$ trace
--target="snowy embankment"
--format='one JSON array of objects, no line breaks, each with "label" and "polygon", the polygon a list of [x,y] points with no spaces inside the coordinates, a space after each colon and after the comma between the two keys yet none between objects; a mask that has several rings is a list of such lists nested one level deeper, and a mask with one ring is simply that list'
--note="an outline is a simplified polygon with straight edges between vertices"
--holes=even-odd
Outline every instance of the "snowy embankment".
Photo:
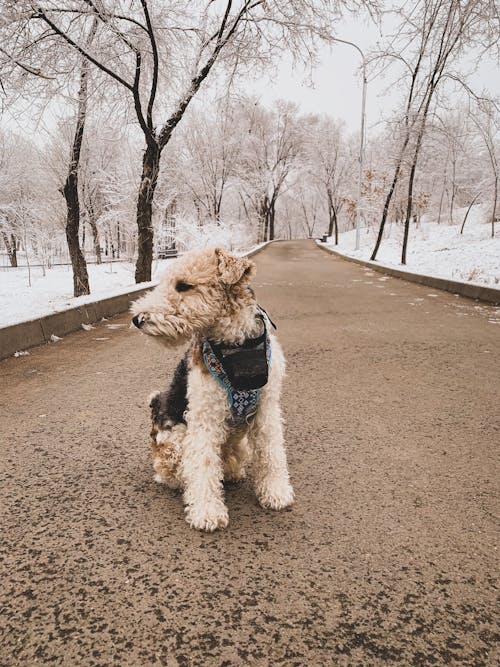
[{"label": "snowy embankment", "polygon": [[[126,293],[131,290],[155,285],[167,267],[174,260],[166,259],[153,262],[152,272],[153,282],[136,284],[134,279],[135,265],[127,262],[104,263],[100,265],[89,264],[88,267],[91,295],[73,298],[73,280],[71,266],[56,266],[45,271],[45,277],[40,267],[31,268],[31,286],[29,286],[29,276],[27,267],[0,269],[0,327],[3,327],[42,317],[103,299]],[[247,252],[257,249],[261,246],[256,246]],[[246,254],[244,251],[236,254]]]},{"label": "snowy embankment", "polygon": [[[500,222],[494,239],[491,235],[491,224],[484,222],[484,212],[477,206],[469,213],[462,236],[460,229],[466,209],[455,211],[456,220],[461,222],[453,225],[422,221],[419,226],[411,225],[408,245],[406,266],[401,265],[401,254],[403,230],[401,225],[388,225],[377,256],[378,263],[420,274],[500,288]],[[377,228],[361,229],[360,249],[355,251],[355,242],[356,234],[355,229],[339,235],[339,245],[334,247],[332,238],[327,245],[349,256],[365,260],[369,260],[376,241]]]},{"label": "snowy embankment", "polygon": [[[6,326],[41,317],[102,299],[122,294],[136,287],[134,276],[135,266],[130,263],[115,262],[111,264],[88,265],[91,295],[73,298],[73,279],[71,266],[57,266],[45,271],[45,277],[41,268],[31,268],[31,288],[29,284],[28,271],[26,267],[4,269],[0,270],[0,326]],[[168,260],[160,260],[155,267],[154,279],[160,274]],[[140,286],[147,287],[148,282]]]}]

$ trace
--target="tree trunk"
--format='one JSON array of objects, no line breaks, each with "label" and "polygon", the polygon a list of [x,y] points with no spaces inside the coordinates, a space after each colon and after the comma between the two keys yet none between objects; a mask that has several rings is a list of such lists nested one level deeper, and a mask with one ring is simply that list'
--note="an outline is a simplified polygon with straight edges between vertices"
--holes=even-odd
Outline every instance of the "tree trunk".
[{"label": "tree trunk", "polygon": [[382,217],[375,246],[370,259],[371,261],[375,261],[380,246],[388,214],[390,204],[398,181],[402,163],[404,151],[408,142],[407,140],[405,142],[398,161],[391,186],[385,201]]},{"label": "tree trunk", "polygon": [[17,257],[17,253],[16,238],[12,232],[9,240],[8,234],[2,231],[2,237],[6,248],[10,263],[11,267],[16,268],[18,267]]},{"label": "tree trunk", "polygon": [[450,224],[453,225],[453,213],[454,205],[456,194],[456,160],[453,160],[452,167],[451,189],[450,208]]},{"label": "tree trunk", "polygon": [[274,240],[275,236],[275,208],[274,203],[273,203],[270,208],[269,213],[269,241]]},{"label": "tree trunk", "polygon": [[260,201],[258,205],[257,211],[258,219],[258,243],[267,241],[268,219],[268,198],[266,194]]},{"label": "tree trunk", "polygon": [[465,224],[470,211],[474,203],[480,195],[478,193],[473,199],[468,207],[465,215],[463,220],[460,232],[461,236],[463,233]]},{"label": "tree trunk", "polygon": [[269,220],[269,211],[266,211],[264,215],[264,225],[263,238],[263,242],[265,242],[268,240]]},{"label": "tree trunk", "polygon": [[[75,298],[82,295],[90,294],[88,275],[85,259],[79,244],[79,227],[80,217],[78,191],[78,176],[77,172],[78,162],[73,160],[63,189],[63,193],[67,203],[66,237],[73,271],[73,290]],[[76,142],[78,133],[83,134],[83,124],[74,136]]]},{"label": "tree trunk", "polygon": [[135,278],[136,283],[151,281],[151,270],[153,255],[152,203],[157,182],[161,152],[158,143],[149,140],[143,158],[143,166],[137,204],[138,251],[138,256],[136,265]]},{"label": "tree trunk", "polygon": [[172,215],[170,222],[171,236],[170,248],[174,250],[176,249],[176,219],[175,215]]},{"label": "tree trunk", "polygon": [[14,267],[18,267],[17,254],[17,241],[15,236],[12,232],[11,235],[11,240],[12,254],[11,265]]},{"label": "tree trunk", "polygon": [[329,211],[329,220],[328,235],[330,238],[333,234],[335,238],[334,244],[338,246],[338,237],[339,233],[338,228],[338,221],[337,212],[335,207],[332,202],[329,201],[328,205]]},{"label": "tree trunk", "polygon": [[329,189],[327,187],[327,196],[328,210],[329,220],[328,233],[328,237],[331,237],[333,233],[336,220],[335,209],[333,205],[332,199],[332,195]]},{"label": "tree trunk", "polygon": [[408,188],[407,209],[406,211],[404,237],[403,242],[401,263],[406,265],[406,255],[410,221],[412,216],[413,190],[414,178],[419,155],[425,130],[427,118],[432,98],[437,84],[433,79],[433,84],[427,92],[426,102],[423,109],[421,123],[418,132],[409,179]]},{"label": "tree trunk", "polygon": [[496,213],[498,198],[498,178],[495,173],[494,197],[492,214],[491,223],[491,235],[493,239],[495,235],[495,229]]},{"label": "tree trunk", "polygon": [[404,232],[401,263],[404,265],[406,264],[406,255],[409,232],[409,227],[412,214],[412,206],[413,198],[412,200],[414,178],[415,174],[417,161],[418,153],[416,153],[411,169],[409,179],[407,206],[404,227]]},{"label": "tree trunk", "polygon": [[88,218],[88,222],[91,228],[92,233],[93,237],[93,249],[97,264],[101,264],[102,262],[100,243],[99,235],[96,222],[90,215]]},{"label": "tree trunk", "polygon": [[445,171],[445,176],[443,184],[443,188],[441,194],[439,206],[438,217],[437,223],[440,224],[441,220],[442,209],[443,201],[445,193],[447,183],[446,180],[446,169]]},{"label": "tree trunk", "polygon": [[265,220],[265,216],[261,213],[259,213],[257,223],[257,243],[261,243],[264,242],[264,234]]},{"label": "tree trunk", "polygon": [[334,227],[334,220],[333,209],[332,209],[329,204],[329,212],[328,210],[329,218],[329,224],[328,229],[327,236],[330,237],[333,235]]},{"label": "tree trunk", "polygon": [[[88,274],[85,258],[80,247],[79,240],[80,211],[78,189],[78,172],[85,125],[87,106],[87,92],[89,61],[82,57],[80,75],[80,86],[78,96],[78,105],[77,120],[71,153],[68,174],[62,191],[66,200],[67,206],[66,236],[73,272],[73,278],[74,296],[76,297],[90,293]],[[97,20],[95,17],[86,43],[90,46],[97,28]]]}]

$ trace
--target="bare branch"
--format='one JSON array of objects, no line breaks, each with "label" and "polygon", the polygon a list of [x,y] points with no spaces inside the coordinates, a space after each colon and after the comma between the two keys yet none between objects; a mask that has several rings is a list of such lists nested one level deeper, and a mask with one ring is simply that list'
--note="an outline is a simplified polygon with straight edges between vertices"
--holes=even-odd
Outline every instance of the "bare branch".
[{"label": "bare branch", "polygon": [[43,20],[51,27],[53,31],[74,48],[84,57],[101,70],[110,76],[127,89],[133,92],[133,86],[117,74],[108,68],[102,63],[92,56],[72,39],[49,18],[39,6],[37,6],[36,11],[32,18]]},{"label": "bare branch", "polygon": [[10,54],[4,49],[0,46],[0,52],[4,54],[8,59],[9,61],[13,63],[19,67],[24,71],[35,76],[48,80],[52,80],[55,78],[44,74],[42,72],[40,69],[35,69],[21,62]]},{"label": "bare branch", "polygon": [[158,50],[156,41],[148,9],[147,0],[141,0],[141,5],[142,5],[146,21],[148,34],[152,48],[153,56],[153,70],[151,87],[147,110],[147,124],[149,128],[153,128],[152,112],[157,90],[159,66]]}]

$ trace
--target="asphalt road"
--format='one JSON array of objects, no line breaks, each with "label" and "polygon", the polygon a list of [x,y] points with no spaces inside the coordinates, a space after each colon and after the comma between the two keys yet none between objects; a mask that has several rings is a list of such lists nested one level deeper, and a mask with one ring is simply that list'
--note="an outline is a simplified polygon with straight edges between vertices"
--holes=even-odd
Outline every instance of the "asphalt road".
[{"label": "asphalt road", "polygon": [[142,667],[203,667],[458,666],[491,667],[499,664],[496,610],[498,560],[495,513],[498,508],[499,377],[500,310],[378,274],[326,254],[308,241],[273,244],[256,257],[258,272],[254,285],[259,299],[277,323],[289,366],[283,401],[290,466],[297,499],[291,510],[276,514],[259,508],[248,483],[226,489],[231,527],[215,534],[196,533],[185,524],[180,496],[153,482],[149,455],[147,394],[163,385],[178,358],[129,328],[126,316],[31,351],[30,355],[1,362],[1,515],[0,666],[5,667],[40,665]]}]

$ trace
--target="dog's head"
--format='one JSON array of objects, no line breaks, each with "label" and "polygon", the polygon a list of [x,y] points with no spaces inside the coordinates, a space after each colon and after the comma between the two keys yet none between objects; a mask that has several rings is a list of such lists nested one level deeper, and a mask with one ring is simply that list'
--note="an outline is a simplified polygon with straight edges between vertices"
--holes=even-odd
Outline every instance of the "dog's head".
[{"label": "dog's head", "polygon": [[212,248],[207,250],[192,252],[175,261],[162,279],[160,285],[132,304],[133,324],[143,332],[149,335],[158,337],[161,342],[169,346],[182,345],[195,334],[208,335],[217,325],[221,319],[229,317],[251,298],[247,284],[254,270],[254,264],[246,258],[236,257],[219,248]]}]

